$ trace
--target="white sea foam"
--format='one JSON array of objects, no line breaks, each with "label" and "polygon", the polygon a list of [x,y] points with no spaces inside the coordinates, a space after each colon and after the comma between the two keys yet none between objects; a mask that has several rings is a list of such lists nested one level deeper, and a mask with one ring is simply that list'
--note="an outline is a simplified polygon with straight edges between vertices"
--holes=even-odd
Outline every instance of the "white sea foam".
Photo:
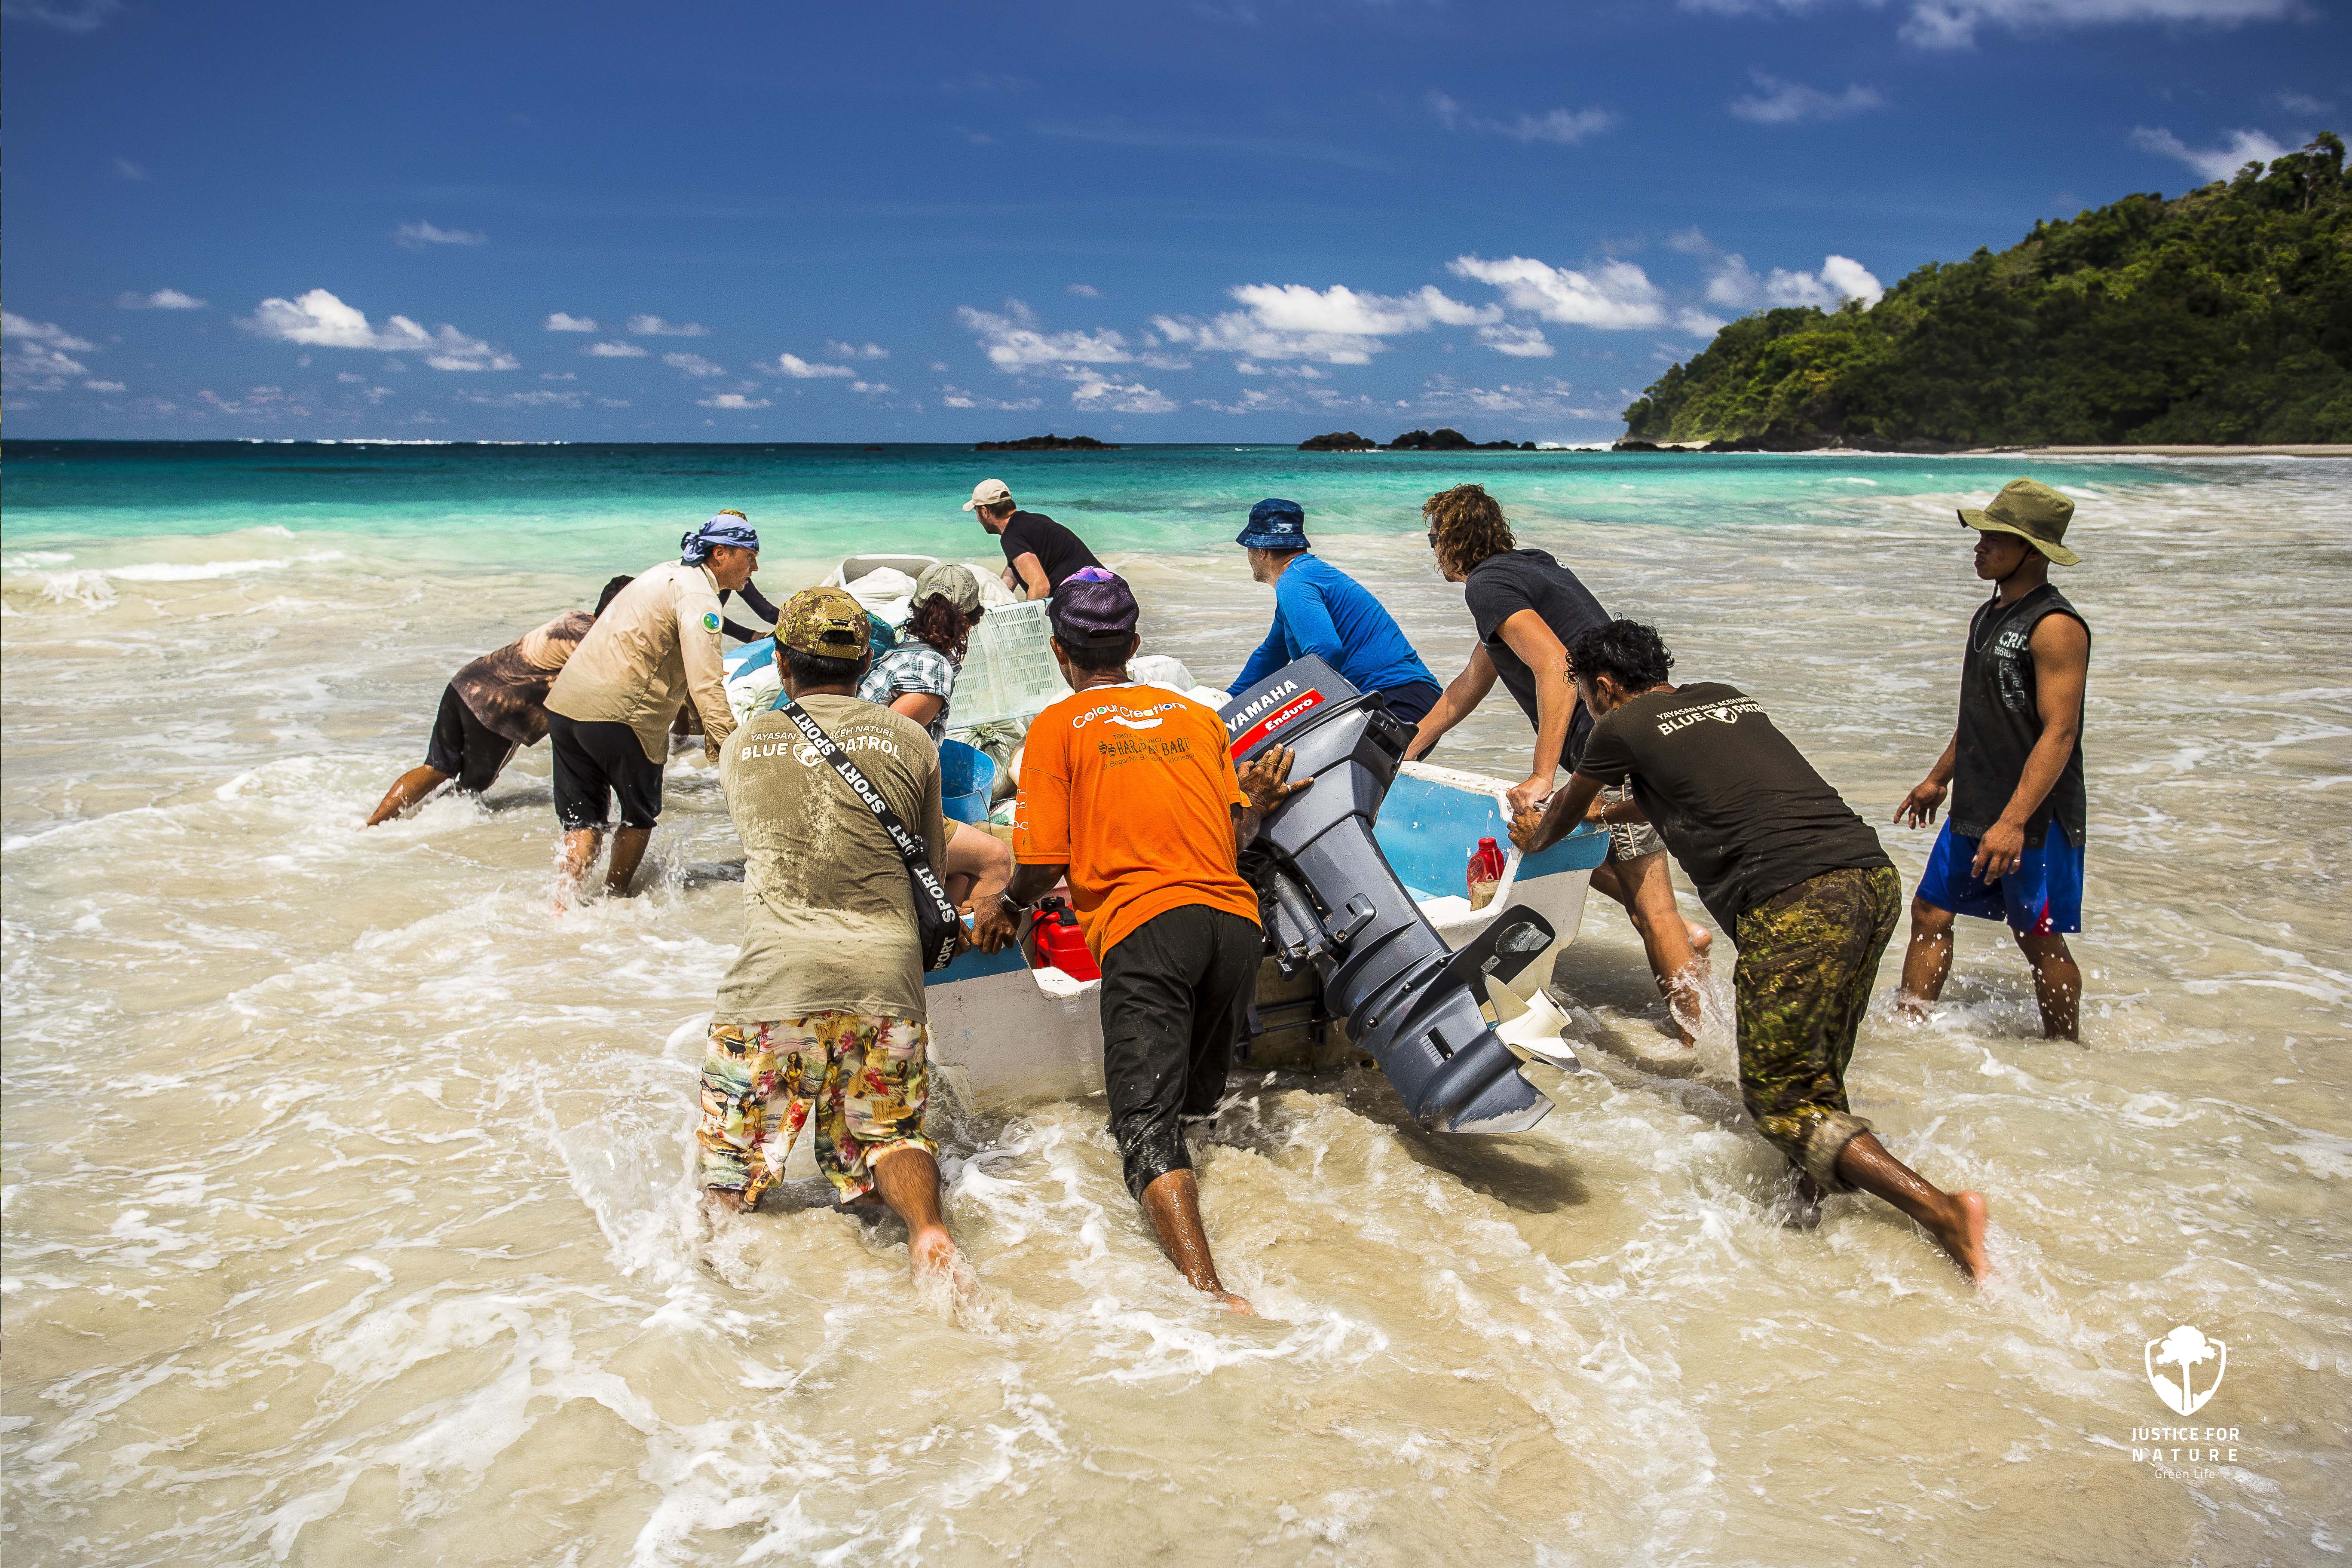
[{"label": "white sea foam", "polygon": [[[802,1151],[772,1209],[710,1230],[688,1173],[704,1023],[740,933],[735,844],[706,770],[673,768],[647,896],[553,912],[547,752],[526,750],[485,802],[444,798],[383,829],[357,824],[421,748],[447,672],[531,618],[466,578],[366,584],[373,554],[306,576],[300,547],[137,540],[12,570],[139,589],[94,623],[12,580],[6,671],[5,1275],[9,1414],[0,1424],[13,1551],[31,1560],[350,1561],[656,1563],[982,1561],[1052,1555],[1181,1562],[1961,1562],[1986,1541],[2102,1541],[2136,1558],[2295,1561],[2344,1536],[2330,1401],[2351,1363],[2339,1301],[2352,1154],[2343,1047],[2352,917],[2336,846],[2352,825],[2340,556],[2352,515],[2305,467],[2255,484],[2198,468],[2179,486],[2105,479],[2074,596],[2094,620],[2091,989],[2082,1046],[2045,1044],[2013,947],[1972,921],[1936,1017],[1906,1026],[1885,1006],[1899,933],[1848,1079],[1856,1110],[1930,1179],[1990,1194],[1998,1282],[1970,1293],[1901,1215],[1849,1195],[1796,1231],[1785,1164],[1740,1108],[1727,934],[1719,937],[1697,1053],[1674,1078],[1655,1069],[1664,1016],[1621,914],[1596,899],[1562,973],[1588,1073],[1545,1081],[1559,1107],[1533,1134],[1482,1141],[1420,1132],[1370,1073],[1244,1078],[1194,1156],[1220,1267],[1260,1318],[1210,1309],[1171,1270],[1126,1190],[1098,1100],[979,1110],[934,1126],[972,1299],[952,1310],[908,1285],[903,1229],[842,1213]],[[1640,482],[1635,508],[1559,475],[1513,512],[1523,540],[1573,560],[1612,607],[1663,622],[1685,675],[1740,681],[1870,818],[1882,821],[1948,737],[1958,632],[1978,594],[1948,510],[1979,491],[1821,485],[1812,461]],[[2158,1419],[2141,1347],[2179,1321],[2230,1342],[2227,1418],[2260,1431],[2232,1468],[2174,1479],[2129,1458],[2131,1426]],[[1224,556],[1174,548],[1122,556],[1166,648],[1213,675],[1263,634],[1266,605]],[[1445,675],[1469,653],[1463,611],[1412,538],[1360,537],[1346,555]],[[1446,739],[1446,761],[1505,774],[1525,763],[1526,724],[1499,699]],[[334,615],[257,591],[219,615],[220,582],[248,573],[301,585]],[[94,557],[215,574],[146,579],[85,564]],[[1884,832],[1909,882],[1931,836]],[[1697,529],[1712,484],[1752,511]],[[1805,512],[1745,489],[1801,476]],[[207,611],[150,626],[148,602]]]}]

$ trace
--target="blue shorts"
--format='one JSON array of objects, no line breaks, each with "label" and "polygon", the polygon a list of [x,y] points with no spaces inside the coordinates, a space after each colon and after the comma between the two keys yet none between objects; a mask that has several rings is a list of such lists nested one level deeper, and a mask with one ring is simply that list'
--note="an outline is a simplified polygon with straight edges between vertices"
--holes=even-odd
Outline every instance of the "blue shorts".
[{"label": "blue shorts", "polygon": [[1970,872],[1980,840],[1956,833],[1948,821],[1943,826],[1916,890],[1916,897],[1931,905],[1958,914],[2005,921],[2019,933],[2039,934],[2080,932],[2084,874],[2084,852],[2054,821],[2048,827],[2042,847],[2027,847],[2015,868],[1993,884],[1981,881]]}]

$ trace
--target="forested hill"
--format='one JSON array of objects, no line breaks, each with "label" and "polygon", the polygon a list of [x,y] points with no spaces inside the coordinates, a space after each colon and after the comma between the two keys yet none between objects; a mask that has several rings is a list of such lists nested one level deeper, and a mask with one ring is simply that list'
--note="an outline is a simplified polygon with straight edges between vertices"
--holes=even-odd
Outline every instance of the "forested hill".
[{"label": "forested hill", "polygon": [[2138,194],[2066,221],[2044,222],[2011,249],[1917,268],[1872,307],[1771,309],[1726,325],[1706,350],[1671,369],[1624,413],[1629,437],[1686,442],[1719,439],[1770,449],[2048,444],[2352,442],[2352,200],[2339,137],[2322,133],[2305,149],[2171,200]]}]

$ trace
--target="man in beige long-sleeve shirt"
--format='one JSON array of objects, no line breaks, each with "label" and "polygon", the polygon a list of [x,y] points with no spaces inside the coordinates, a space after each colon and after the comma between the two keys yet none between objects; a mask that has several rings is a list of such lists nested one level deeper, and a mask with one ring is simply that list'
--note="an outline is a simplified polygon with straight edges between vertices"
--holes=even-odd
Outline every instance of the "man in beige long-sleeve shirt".
[{"label": "man in beige long-sleeve shirt", "polygon": [[757,568],[758,536],[737,514],[721,513],[681,541],[682,560],[650,567],[613,600],[565,665],[547,700],[557,815],[565,833],[562,876],[566,889],[576,887],[599,851],[614,795],[619,797],[622,816],[605,880],[608,893],[627,894],[658,816],[671,721],[684,700],[690,700],[703,721],[707,756],[713,758],[736,724],[723,691],[720,592],[741,590]]}]

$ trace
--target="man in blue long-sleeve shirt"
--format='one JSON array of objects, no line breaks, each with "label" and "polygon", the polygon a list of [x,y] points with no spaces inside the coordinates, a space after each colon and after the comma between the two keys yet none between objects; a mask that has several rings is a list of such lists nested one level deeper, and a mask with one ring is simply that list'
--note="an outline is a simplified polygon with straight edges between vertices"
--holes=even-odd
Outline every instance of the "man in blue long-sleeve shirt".
[{"label": "man in blue long-sleeve shirt", "polygon": [[1276,605],[1272,628],[1228,689],[1236,695],[1296,658],[1313,653],[1339,672],[1360,691],[1381,693],[1390,711],[1414,724],[1429,711],[1442,693],[1432,674],[1377,597],[1342,572],[1312,555],[1304,530],[1304,510],[1295,501],[1271,497],[1255,504],[1236,542],[1246,548],[1254,579],[1275,587]]}]

